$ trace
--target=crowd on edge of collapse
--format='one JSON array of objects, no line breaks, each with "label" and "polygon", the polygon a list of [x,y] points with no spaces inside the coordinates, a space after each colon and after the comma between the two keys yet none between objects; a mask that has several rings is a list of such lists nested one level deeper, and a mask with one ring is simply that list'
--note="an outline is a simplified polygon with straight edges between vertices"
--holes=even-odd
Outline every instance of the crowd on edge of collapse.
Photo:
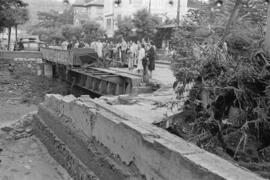
[{"label": "crowd on edge of collapse", "polygon": [[127,64],[130,71],[137,73],[145,77],[152,78],[152,73],[155,69],[156,53],[156,47],[152,41],[146,41],[143,39],[140,41],[135,42],[133,41],[126,42],[124,38],[121,38],[121,41],[117,42],[107,41],[109,40],[100,41],[102,40],[93,41],[90,45],[82,41],[70,42],[65,41],[61,44],[61,48],[65,50],[70,50],[73,48],[89,48],[94,49],[97,54],[99,58],[110,61],[120,62],[122,64]]}]

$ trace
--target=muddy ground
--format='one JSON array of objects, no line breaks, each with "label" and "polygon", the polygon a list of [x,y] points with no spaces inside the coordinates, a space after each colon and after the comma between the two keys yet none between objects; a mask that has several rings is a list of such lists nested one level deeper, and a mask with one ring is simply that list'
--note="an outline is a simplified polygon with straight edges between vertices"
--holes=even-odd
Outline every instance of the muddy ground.
[{"label": "muddy ground", "polygon": [[31,120],[31,116],[22,116],[26,114],[37,110],[37,105],[42,102],[45,94],[48,93],[55,93],[66,94],[68,89],[66,84],[57,81],[49,80],[44,77],[38,77],[25,67],[21,67],[15,66],[13,74],[8,71],[6,66],[0,68],[0,150],[0,180],[69,180],[71,179],[67,172],[50,156],[45,147],[33,134],[31,127],[24,127],[22,122]]}]

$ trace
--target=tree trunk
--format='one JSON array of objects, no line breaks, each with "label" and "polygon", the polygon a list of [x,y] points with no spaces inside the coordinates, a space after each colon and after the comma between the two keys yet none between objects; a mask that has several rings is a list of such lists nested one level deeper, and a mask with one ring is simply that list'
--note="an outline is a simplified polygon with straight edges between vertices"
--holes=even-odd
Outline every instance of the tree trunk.
[{"label": "tree trunk", "polygon": [[8,27],[8,52],[10,50],[10,46],[11,36],[11,27]]},{"label": "tree trunk", "polygon": [[177,5],[177,17],[176,18],[177,26],[180,26],[180,0],[178,0]]},{"label": "tree trunk", "polygon": [[230,32],[230,28],[232,24],[236,22],[240,8],[241,4],[242,4],[242,0],[236,0],[234,7],[229,19],[227,24],[225,28],[223,36],[220,42],[219,41],[219,46],[222,46],[227,36]]},{"label": "tree trunk", "polygon": [[270,2],[268,5],[267,20],[267,26],[265,38],[265,42],[264,43],[265,49],[268,55],[270,55]]},{"label": "tree trunk", "polygon": [[17,36],[18,25],[15,25],[15,37],[16,43],[18,40],[18,34]]}]

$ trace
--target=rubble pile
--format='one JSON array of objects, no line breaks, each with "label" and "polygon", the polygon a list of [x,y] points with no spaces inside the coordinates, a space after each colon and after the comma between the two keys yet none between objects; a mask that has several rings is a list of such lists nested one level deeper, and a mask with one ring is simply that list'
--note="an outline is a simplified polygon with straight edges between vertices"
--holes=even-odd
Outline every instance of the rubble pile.
[{"label": "rubble pile", "polygon": [[33,131],[32,124],[33,114],[35,113],[30,113],[24,116],[19,120],[15,123],[10,126],[6,126],[1,128],[1,132],[2,131],[8,134],[6,137],[7,140],[18,140],[24,138],[30,137],[32,136],[34,132]]},{"label": "rubble pile", "polygon": [[27,65],[22,65],[23,62],[15,62],[14,67],[14,72],[11,73],[7,72],[2,72],[0,75],[0,96],[2,101],[8,101],[9,104],[13,104],[15,105],[20,103],[35,104],[37,105],[44,100],[44,95],[48,93],[57,93],[65,95],[68,94],[68,89],[66,83],[61,83],[53,79],[49,79],[43,76],[38,76],[27,67]]}]

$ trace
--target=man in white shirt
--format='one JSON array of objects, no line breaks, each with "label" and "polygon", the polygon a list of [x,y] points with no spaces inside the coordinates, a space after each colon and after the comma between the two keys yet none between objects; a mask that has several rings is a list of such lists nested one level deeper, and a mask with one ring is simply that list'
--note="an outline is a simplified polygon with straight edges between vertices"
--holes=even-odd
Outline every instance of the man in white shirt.
[{"label": "man in white shirt", "polygon": [[101,58],[103,57],[103,44],[99,39],[98,42],[96,44],[98,57]]},{"label": "man in white shirt", "polygon": [[122,38],[121,47],[121,60],[123,64],[126,60],[126,52],[128,47],[126,41],[125,42],[124,38]]}]

